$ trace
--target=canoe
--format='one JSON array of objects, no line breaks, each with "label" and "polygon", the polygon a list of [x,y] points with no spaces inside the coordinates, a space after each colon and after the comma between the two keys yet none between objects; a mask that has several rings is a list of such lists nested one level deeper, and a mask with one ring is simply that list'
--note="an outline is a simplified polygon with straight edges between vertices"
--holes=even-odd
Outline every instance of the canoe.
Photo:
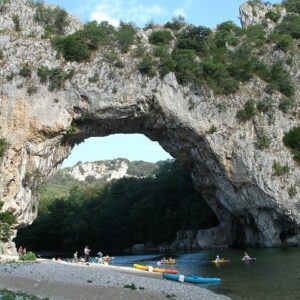
[{"label": "canoe", "polygon": [[201,277],[190,275],[177,275],[164,273],[163,276],[163,278],[176,281],[194,283],[220,283],[222,279],[218,278],[209,278]]},{"label": "canoe", "polygon": [[256,258],[255,257],[252,257],[248,258],[242,258],[242,261],[256,261]]},{"label": "canoe", "polygon": [[218,260],[213,260],[212,262],[217,264],[222,263],[226,263],[230,262],[230,260],[222,259]]},{"label": "canoe", "polygon": [[176,270],[170,269],[154,268],[151,266],[146,265],[134,264],[133,266],[138,269],[141,270],[153,272],[163,273],[174,274],[178,274],[178,271]]},{"label": "canoe", "polygon": [[146,271],[148,271],[148,266],[137,264],[132,265],[134,266],[134,268]]},{"label": "canoe", "polygon": [[174,274],[178,274],[178,271],[173,269],[167,269],[157,268],[153,268],[153,272],[163,273]]}]

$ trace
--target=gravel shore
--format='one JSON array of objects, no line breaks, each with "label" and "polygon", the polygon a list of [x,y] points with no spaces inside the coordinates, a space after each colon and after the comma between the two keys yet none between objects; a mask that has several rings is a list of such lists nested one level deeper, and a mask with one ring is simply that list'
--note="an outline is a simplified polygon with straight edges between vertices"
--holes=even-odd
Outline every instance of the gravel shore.
[{"label": "gravel shore", "polygon": [[[146,272],[124,267],[108,266],[97,266],[81,264],[61,263],[43,260],[36,263],[26,263],[0,264],[0,289],[6,288],[15,291],[20,291],[51,299],[129,299],[136,300],[141,299],[145,300],[152,299],[180,299],[185,300],[204,299],[208,300],[212,299],[221,300],[230,298],[221,295],[217,295],[206,289],[197,286],[164,280],[160,274]],[[133,284],[135,284],[136,290],[124,286]]]}]

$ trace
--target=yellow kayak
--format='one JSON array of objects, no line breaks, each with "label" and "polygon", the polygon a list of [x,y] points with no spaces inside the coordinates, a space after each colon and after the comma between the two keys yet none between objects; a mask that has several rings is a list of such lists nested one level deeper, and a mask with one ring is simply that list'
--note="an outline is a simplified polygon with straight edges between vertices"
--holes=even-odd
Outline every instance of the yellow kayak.
[{"label": "yellow kayak", "polygon": [[148,266],[137,264],[132,265],[134,266],[134,268],[146,271],[148,271]]},{"label": "yellow kayak", "polygon": [[137,264],[133,264],[134,268],[136,268],[140,270],[147,271],[162,273],[174,274],[178,274],[178,271],[177,270],[169,269],[154,268],[151,266]]},{"label": "yellow kayak", "polygon": [[231,261],[223,258],[218,260],[213,260],[212,262],[217,264],[222,263],[227,263]]}]

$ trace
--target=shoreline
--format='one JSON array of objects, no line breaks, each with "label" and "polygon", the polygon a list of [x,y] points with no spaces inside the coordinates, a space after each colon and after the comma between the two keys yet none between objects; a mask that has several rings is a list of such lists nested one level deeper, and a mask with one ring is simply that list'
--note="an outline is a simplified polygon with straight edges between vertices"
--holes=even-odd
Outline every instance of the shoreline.
[{"label": "shoreline", "polygon": [[208,299],[224,300],[230,298],[216,294],[204,288],[188,284],[165,280],[160,273],[151,273],[128,267],[113,266],[107,265],[96,265],[76,264],[62,261],[60,262],[44,259],[40,259],[34,263],[18,263],[0,264],[0,288],[5,289],[24,292],[35,295],[42,298],[57,299],[129,299],[136,300],[141,299],[145,300],[152,299],[180,299],[185,300]]}]

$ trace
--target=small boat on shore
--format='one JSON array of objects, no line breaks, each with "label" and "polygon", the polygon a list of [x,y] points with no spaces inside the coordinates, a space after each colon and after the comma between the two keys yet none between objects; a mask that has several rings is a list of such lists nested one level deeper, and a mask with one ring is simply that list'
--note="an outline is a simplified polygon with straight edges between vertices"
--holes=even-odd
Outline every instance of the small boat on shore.
[{"label": "small boat on shore", "polygon": [[154,268],[151,266],[146,265],[134,264],[134,268],[145,271],[161,273],[176,274],[178,274],[178,271],[173,269]]},{"label": "small boat on shore", "polygon": [[222,279],[218,278],[209,278],[201,277],[190,275],[178,275],[164,273],[163,276],[163,278],[175,281],[185,282],[192,283],[214,283],[220,283]]}]

